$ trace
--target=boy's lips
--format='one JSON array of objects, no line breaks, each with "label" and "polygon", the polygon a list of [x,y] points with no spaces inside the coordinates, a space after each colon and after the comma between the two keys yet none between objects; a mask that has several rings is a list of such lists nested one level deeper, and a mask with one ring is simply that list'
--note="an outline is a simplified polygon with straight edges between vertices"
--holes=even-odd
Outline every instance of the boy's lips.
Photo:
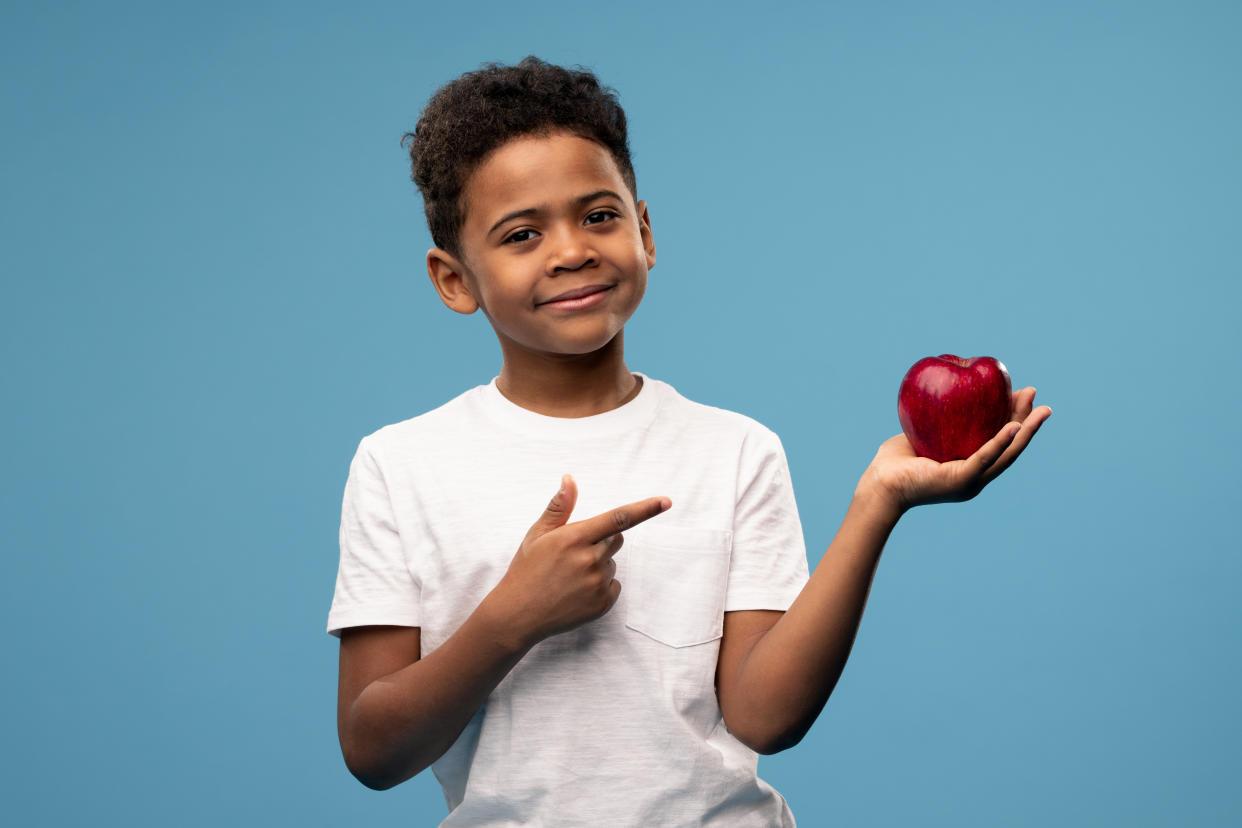
[{"label": "boy's lips", "polygon": [[590,286],[578,288],[561,293],[556,296],[538,303],[540,305],[566,300],[575,299],[579,298],[610,289],[613,285],[592,285]]}]

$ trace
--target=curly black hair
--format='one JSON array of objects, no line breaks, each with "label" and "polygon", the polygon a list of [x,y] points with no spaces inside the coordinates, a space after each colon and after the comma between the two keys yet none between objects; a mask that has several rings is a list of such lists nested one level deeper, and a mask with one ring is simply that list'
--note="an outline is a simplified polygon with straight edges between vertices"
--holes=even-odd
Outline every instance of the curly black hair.
[{"label": "curly black hair", "polygon": [[465,218],[462,194],[469,175],[490,152],[515,137],[565,131],[601,144],[610,152],[637,204],[636,180],[629,152],[626,116],[613,89],[601,86],[594,73],[580,66],[571,69],[550,64],[532,55],[513,66],[485,62],[478,71],[467,72],[440,88],[427,103],[413,131],[403,134],[401,146],[408,140],[413,180],[422,195],[428,226],[435,245],[460,258],[460,232]]}]

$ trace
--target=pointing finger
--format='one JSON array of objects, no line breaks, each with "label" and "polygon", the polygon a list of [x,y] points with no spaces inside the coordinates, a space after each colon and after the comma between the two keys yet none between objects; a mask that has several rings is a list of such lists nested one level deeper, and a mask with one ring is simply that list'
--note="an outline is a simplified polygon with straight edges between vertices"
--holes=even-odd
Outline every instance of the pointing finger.
[{"label": "pointing finger", "polygon": [[570,525],[576,528],[577,536],[580,541],[592,544],[597,543],[612,535],[619,533],[655,516],[671,507],[671,500],[666,497],[653,497],[623,506]]}]

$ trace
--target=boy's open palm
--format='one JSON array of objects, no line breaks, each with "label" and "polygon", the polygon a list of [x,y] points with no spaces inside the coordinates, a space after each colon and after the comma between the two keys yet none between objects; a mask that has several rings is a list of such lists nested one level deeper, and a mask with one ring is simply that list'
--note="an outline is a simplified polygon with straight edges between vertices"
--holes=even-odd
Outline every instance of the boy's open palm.
[{"label": "boy's open palm", "polygon": [[900,511],[924,504],[965,501],[971,499],[1016,460],[1053,411],[1047,406],[1032,410],[1036,389],[1028,387],[1012,393],[1012,420],[969,458],[941,463],[916,455],[904,433],[896,435],[883,443],[859,483],[860,488],[868,487],[887,499]]},{"label": "boy's open palm", "polygon": [[671,504],[667,498],[653,497],[626,505],[578,522],[567,523],[577,499],[576,484],[571,475],[565,475],[560,489],[527,533],[495,591],[503,595],[516,630],[531,644],[600,617],[614,605],[622,587],[615,579],[616,567],[614,556],[624,543],[621,532],[665,511]]}]

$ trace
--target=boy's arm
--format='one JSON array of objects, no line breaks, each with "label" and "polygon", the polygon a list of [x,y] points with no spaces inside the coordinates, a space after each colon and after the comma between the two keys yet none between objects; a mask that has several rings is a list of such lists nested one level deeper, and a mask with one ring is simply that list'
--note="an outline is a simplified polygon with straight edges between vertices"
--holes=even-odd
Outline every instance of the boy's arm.
[{"label": "boy's arm", "polygon": [[773,753],[798,744],[820,713],[843,670],[853,644],[883,546],[902,514],[917,504],[969,500],[1016,459],[1052,411],[1044,406],[1032,413],[1034,388],[1013,393],[1015,418],[1024,423],[1015,435],[1012,422],[968,459],[943,463],[916,457],[903,434],[886,441],[859,482],[842,525],[805,587],[786,612],[750,611],[727,613],[717,672],[717,693],[727,727],[738,739],[759,753]]},{"label": "boy's arm", "polygon": [[743,611],[726,613],[717,674],[718,698],[727,727],[734,736],[759,753],[772,754],[799,742],[821,711],[836,684],[852,647],[882,549],[899,516],[894,508],[861,492],[855,494],[841,527],[805,587],[787,611]]},{"label": "boy's arm", "polygon": [[342,630],[338,700],[338,733],[345,762],[351,773],[367,787],[377,790],[389,789],[424,770],[450,748],[475,712],[528,649],[514,641],[485,601],[445,643],[424,658],[419,658],[420,628],[369,626]]},{"label": "boy's arm", "polygon": [[368,627],[342,631],[338,705],[338,733],[347,768],[366,786],[379,790],[390,788],[421,772],[449,749],[488,696],[518,662],[539,641],[602,616],[614,605],[622,586],[616,581],[614,556],[623,544],[622,531],[663,512],[670,504],[668,498],[649,498],[567,525],[577,497],[576,483],[566,474],[562,487],[524,538],[506,573],[468,618],[442,645],[420,659],[421,631],[417,628]]}]

